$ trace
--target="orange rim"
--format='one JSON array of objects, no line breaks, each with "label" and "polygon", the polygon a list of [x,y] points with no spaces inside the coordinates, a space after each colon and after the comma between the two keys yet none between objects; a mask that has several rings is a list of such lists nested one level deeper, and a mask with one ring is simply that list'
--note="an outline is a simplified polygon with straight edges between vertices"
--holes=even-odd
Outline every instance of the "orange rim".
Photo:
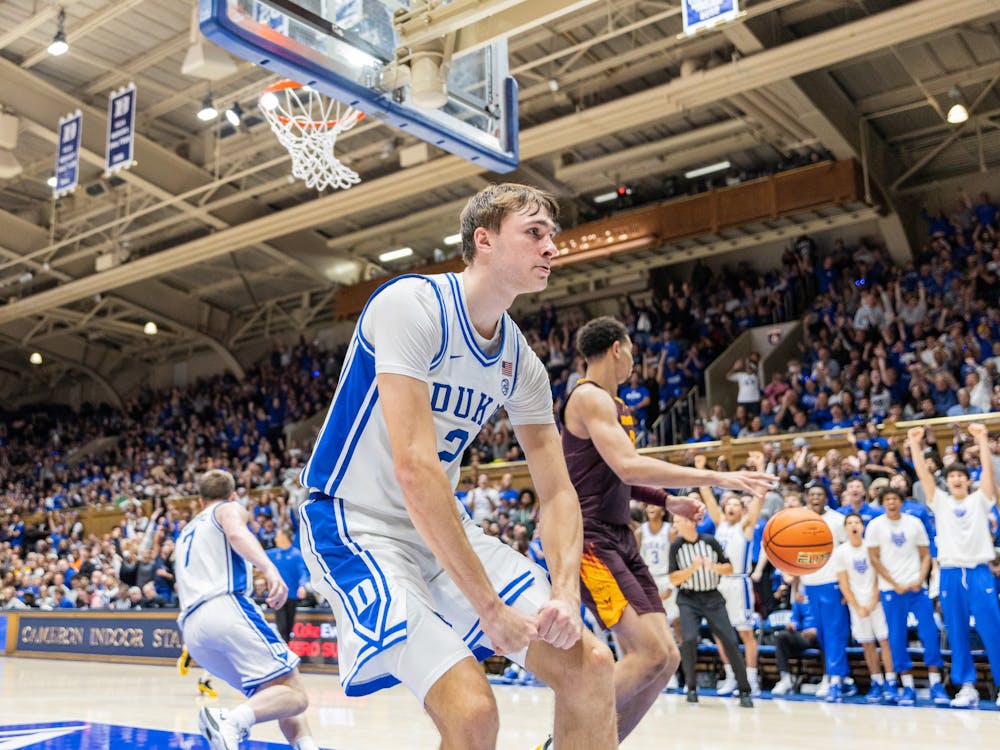
[{"label": "orange rim", "polygon": [[[267,94],[292,89],[298,89],[303,88],[303,85],[290,79],[283,79],[267,86],[261,92],[258,98],[258,102]],[[324,121],[296,122],[300,127],[307,128],[318,128],[329,129],[335,126],[340,121],[337,119]],[[287,125],[292,122],[293,118],[272,112],[272,116],[283,125]],[[352,116],[355,120],[355,124],[364,118],[364,113],[356,109]]]}]

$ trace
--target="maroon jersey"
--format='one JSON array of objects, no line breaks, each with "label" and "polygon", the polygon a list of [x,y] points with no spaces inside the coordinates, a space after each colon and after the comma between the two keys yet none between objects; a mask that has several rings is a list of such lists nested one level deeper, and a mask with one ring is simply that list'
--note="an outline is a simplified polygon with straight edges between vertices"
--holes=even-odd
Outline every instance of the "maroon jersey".
[{"label": "maroon jersey", "polygon": [[[577,437],[566,428],[564,422],[562,433],[562,445],[570,477],[579,497],[585,530],[591,520],[613,525],[629,525],[629,503],[632,493],[632,488],[620,480],[602,458],[591,440]],[[627,413],[625,404],[621,399],[614,397],[620,423],[634,444],[634,418]],[[588,379],[580,379],[570,397],[582,386],[599,385]]]}]

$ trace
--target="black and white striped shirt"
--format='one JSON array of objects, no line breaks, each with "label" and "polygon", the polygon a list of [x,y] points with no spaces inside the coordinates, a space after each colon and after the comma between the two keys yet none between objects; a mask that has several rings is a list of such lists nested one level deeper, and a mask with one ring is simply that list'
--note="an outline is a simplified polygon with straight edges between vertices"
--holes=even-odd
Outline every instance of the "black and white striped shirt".
[{"label": "black and white striped shirt", "polygon": [[[670,572],[686,569],[692,566],[694,559],[698,557],[704,558],[713,564],[730,562],[726,556],[720,544],[712,535],[700,534],[694,542],[690,542],[679,536],[670,546]],[[719,584],[720,576],[710,567],[700,567],[687,580],[680,584],[679,588],[683,590],[702,592],[716,590]]]}]

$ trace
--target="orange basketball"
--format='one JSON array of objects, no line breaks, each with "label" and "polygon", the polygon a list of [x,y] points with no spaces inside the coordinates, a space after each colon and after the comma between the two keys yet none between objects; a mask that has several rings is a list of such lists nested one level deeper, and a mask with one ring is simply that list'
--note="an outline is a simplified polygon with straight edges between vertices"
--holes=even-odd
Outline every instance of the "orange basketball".
[{"label": "orange basketball", "polygon": [[833,537],[830,529],[818,514],[809,509],[800,507],[783,509],[774,515],[765,526],[762,539],[763,548],[772,564],[786,575],[797,576],[812,572],[824,566],[831,556],[833,549]]}]

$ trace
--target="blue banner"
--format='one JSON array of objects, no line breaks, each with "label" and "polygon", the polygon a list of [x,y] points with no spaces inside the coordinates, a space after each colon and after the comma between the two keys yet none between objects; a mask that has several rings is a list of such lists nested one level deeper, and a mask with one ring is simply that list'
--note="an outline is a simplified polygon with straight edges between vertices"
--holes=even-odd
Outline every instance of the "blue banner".
[{"label": "blue banner", "polygon": [[0,613],[0,655],[4,654],[6,649],[7,627],[8,629],[7,617],[8,617],[6,613]]},{"label": "blue banner", "polygon": [[739,16],[738,0],[682,0],[684,34],[692,34],[704,28],[710,28],[721,22],[730,21]]},{"label": "blue banner", "polygon": [[57,198],[72,192],[77,187],[79,179],[79,161],[82,133],[82,112],[78,111],[59,119],[58,128],[58,146],[55,175],[56,179],[56,184],[53,195]]},{"label": "blue banner", "polygon": [[135,125],[136,119],[136,90],[134,82],[109,94],[107,139],[106,144],[106,174],[111,174],[130,167],[134,160]]},{"label": "blue banner", "polygon": [[176,610],[164,615],[134,614],[124,611],[110,611],[106,614],[32,614],[18,613],[18,620],[15,653],[60,653],[92,658],[97,657],[157,657],[175,660],[181,653],[182,641],[176,622]]}]

